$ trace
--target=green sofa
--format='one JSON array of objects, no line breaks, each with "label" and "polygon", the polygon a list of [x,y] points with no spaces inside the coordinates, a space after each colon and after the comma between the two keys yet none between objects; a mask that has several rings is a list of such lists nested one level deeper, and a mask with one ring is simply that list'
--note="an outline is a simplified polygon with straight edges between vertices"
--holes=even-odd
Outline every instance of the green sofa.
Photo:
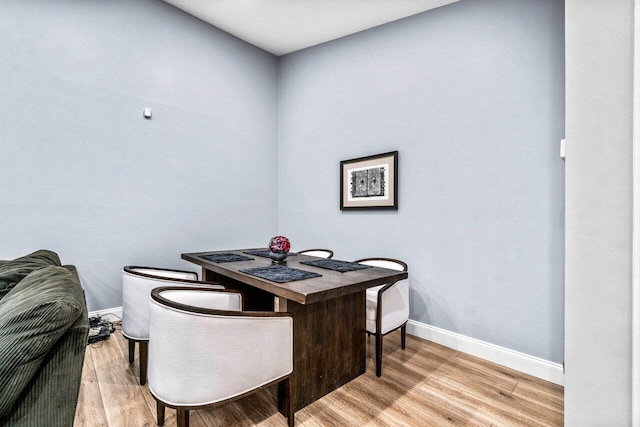
[{"label": "green sofa", "polygon": [[84,294],[74,266],[61,266],[59,256],[52,251],[41,250],[10,261],[0,261],[0,426],[73,426],[89,326]]}]

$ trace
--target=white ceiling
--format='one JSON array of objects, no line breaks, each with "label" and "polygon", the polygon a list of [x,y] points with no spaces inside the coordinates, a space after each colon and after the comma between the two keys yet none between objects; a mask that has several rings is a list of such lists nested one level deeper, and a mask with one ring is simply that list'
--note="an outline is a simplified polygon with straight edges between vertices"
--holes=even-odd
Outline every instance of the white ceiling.
[{"label": "white ceiling", "polygon": [[247,42],[278,56],[335,39],[460,0],[163,0],[206,22]]}]

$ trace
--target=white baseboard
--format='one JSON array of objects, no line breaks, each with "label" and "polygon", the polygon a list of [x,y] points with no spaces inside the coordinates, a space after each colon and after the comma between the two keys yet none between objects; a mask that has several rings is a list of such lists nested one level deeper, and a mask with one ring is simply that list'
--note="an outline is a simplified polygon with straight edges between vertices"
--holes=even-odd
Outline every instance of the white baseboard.
[{"label": "white baseboard", "polygon": [[564,385],[564,374],[562,365],[482,341],[409,319],[407,326],[407,333],[472,355],[500,365],[505,366],[559,385]]},{"label": "white baseboard", "polygon": [[99,316],[102,317],[107,317],[107,320],[114,322],[115,321],[120,321],[122,318],[122,307],[116,307],[112,308],[89,312],[88,315],[90,318]]},{"label": "white baseboard", "polygon": [[[560,385],[564,385],[564,375],[562,365],[482,341],[409,319],[407,326],[407,333],[472,355]],[[89,317],[101,316],[113,321],[122,319],[122,306],[89,312]]]}]

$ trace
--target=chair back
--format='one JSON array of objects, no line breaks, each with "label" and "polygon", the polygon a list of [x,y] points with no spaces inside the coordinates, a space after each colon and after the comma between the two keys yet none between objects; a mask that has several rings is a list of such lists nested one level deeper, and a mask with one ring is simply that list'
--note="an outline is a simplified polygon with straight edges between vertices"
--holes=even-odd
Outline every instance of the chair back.
[{"label": "chair back", "polygon": [[[401,280],[394,283],[375,288],[377,296],[376,308],[381,315],[380,320],[376,318],[380,326],[380,332],[384,334],[397,328],[405,323],[409,318],[410,311],[409,300],[409,286],[407,280]],[[366,258],[354,262],[376,267],[385,268],[400,271],[408,271],[408,265],[402,261],[389,258]],[[378,328],[377,324],[367,318],[367,329],[371,332],[376,332]]]},{"label": "chair back", "polygon": [[329,259],[333,257],[333,251],[332,251],[328,249],[310,249],[306,250],[300,251],[295,252],[298,254],[311,256]]},{"label": "chair back", "polygon": [[131,274],[142,276],[142,275],[146,275],[156,277],[160,277],[168,279],[189,280],[198,280],[198,275],[196,272],[176,270],[160,268],[141,267],[133,266],[126,266],[123,270]]},{"label": "chair back", "polygon": [[366,259],[361,259],[354,262],[366,265],[377,267],[390,269],[400,271],[408,271],[408,265],[402,261],[394,259],[388,258],[364,258]]},{"label": "chair back", "polygon": [[220,289],[224,289],[222,285],[197,281],[197,273],[185,271],[158,268],[134,266],[124,266],[123,271],[123,307],[122,330],[125,337],[135,340],[148,340],[149,308],[148,300],[152,289],[161,286],[207,286]]},{"label": "chair back", "polygon": [[242,295],[237,291],[195,287],[159,287],[151,292],[150,306],[149,381],[150,390],[155,397],[171,406],[196,407],[218,403],[241,396],[291,374],[293,367],[293,319],[289,313],[261,312],[242,312]]}]

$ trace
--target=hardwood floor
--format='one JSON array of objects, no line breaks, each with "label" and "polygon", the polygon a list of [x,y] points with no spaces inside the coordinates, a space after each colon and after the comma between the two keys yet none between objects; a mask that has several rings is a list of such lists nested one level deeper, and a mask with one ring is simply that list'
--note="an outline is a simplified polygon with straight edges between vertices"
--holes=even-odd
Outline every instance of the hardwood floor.
[{"label": "hardwood floor", "polygon": [[[563,391],[562,387],[445,347],[408,335],[406,350],[400,350],[399,331],[385,337],[382,378],[376,378],[373,356],[375,348],[374,339],[368,339],[367,358],[367,373],[352,381],[296,413],[296,426],[390,426],[563,426]],[[127,343],[118,329],[109,340],[88,346],[85,359],[75,426],[155,426],[155,402],[147,386],[139,386],[137,381],[138,359],[130,366],[127,360]],[[191,426],[286,426],[286,420],[276,409],[275,386],[246,398],[223,407],[191,412]],[[175,411],[167,408],[165,426],[176,426]]]}]

